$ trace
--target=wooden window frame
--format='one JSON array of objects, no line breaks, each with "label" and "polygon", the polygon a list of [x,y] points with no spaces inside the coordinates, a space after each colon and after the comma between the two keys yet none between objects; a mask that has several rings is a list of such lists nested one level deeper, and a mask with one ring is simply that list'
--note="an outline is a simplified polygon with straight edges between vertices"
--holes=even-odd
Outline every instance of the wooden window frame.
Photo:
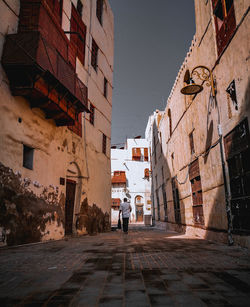
[{"label": "wooden window frame", "polygon": [[97,44],[93,38],[92,39],[92,43],[91,58],[91,63],[92,67],[96,70],[94,71],[97,71],[98,63],[98,58],[99,48]]},{"label": "wooden window frame", "polygon": [[197,225],[204,225],[203,203],[202,185],[199,166],[199,162],[197,158],[196,160],[192,162],[189,168],[189,176],[192,192],[192,198],[193,216],[194,224]]},{"label": "wooden window frame", "polygon": [[132,160],[135,161],[141,161],[141,148],[135,147],[133,147],[132,150]]},{"label": "wooden window frame", "polygon": [[94,105],[90,104],[90,112],[89,119],[90,125],[91,123],[94,127],[95,117],[95,109]]},{"label": "wooden window frame", "polygon": [[[230,8],[226,7],[229,2],[226,2],[226,0],[212,0],[213,10],[214,19],[216,32],[216,37],[217,45],[218,57],[222,53],[225,48],[230,40],[233,34],[236,29],[236,23],[234,7],[234,0],[230,1],[232,2]],[[220,15],[223,19],[222,19],[218,16]]]},{"label": "wooden window frame", "polygon": [[144,148],[144,161],[149,161],[148,148]]},{"label": "wooden window frame", "polygon": [[[86,25],[84,24],[80,15],[76,8],[72,5],[71,15],[70,28],[70,33],[71,31],[70,38],[71,46],[75,51],[76,56],[77,56],[83,65],[84,65],[85,61],[86,38]],[[75,63],[72,63],[74,67],[75,67]]]},{"label": "wooden window frame", "polygon": [[105,98],[107,98],[108,92],[108,81],[104,76],[104,83],[103,94]]},{"label": "wooden window frame", "polygon": [[107,145],[107,137],[104,133],[102,139],[102,153],[106,155]]},{"label": "wooden window frame", "polygon": [[102,0],[97,0],[96,3],[96,16],[99,21],[102,26],[103,24],[103,7],[104,1]]},{"label": "wooden window frame", "polygon": [[189,141],[190,147],[191,155],[195,153],[194,141],[193,134],[193,130],[189,135]]},{"label": "wooden window frame", "polygon": [[173,199],[174,205],[175,221],[177,224],[181,224],[181,214],[180,205],[179,192],[176,177],[174,177],[171,179],[172,187]]}]

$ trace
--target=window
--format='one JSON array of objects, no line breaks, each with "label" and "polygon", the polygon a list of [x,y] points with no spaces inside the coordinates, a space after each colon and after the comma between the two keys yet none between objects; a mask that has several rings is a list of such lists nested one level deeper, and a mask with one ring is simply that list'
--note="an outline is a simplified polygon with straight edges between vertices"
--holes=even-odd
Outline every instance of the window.
[{"label": "window", "polygon": [[105,134],[103,134],[102,145],[102,151],[105,155],[106,154],[106,150],[107,144],[106,145],[107,141],[107,138]]},{"label": "window", "polygon": [[63,0],[46,0],[47,3],[51,11],[56,19],[61,26],[62,16],[62,6]]},{"label": "window", "polygon": [[250,215],[250,201],[249,203],[250,195],[250,139],[248,122],[247,117],[229,133],[224,139],[226,159],[228,164],[230,185],[231,195],[231,211],[233,218],[232,220],[233,224],[233,231],[238,233],[249,234],[250,232],[250,225],[249,221]]},{"label": "window", "polygon": [[96,3],[96,14],[97,18],[102,26],[103,9],[103,0],[97,0]]},{"label": "window", "polygon": [[98,46],[95,41],[96,40],[92,39],[92,44],[91,59],[91,64],[93,68],[97,71],[97,67],[98,55],[98,50],[99,50]]},{"label": "window", "polygon": [[90,105],[90,115],[89,119],[91,124],[94,125],[95,113],[95,108],[91,103]]},{"label": "window", "polygon": [[23,167],[27,168],[28,169],[33,170],[33,163],[34,149],[28,146],[24,145],[23,146]]},{"label": "window", "polygon": [[76,114],[76,117],[74,125],[70,126],[67,127],[76,134],[80,136],[81,138],[82,136],[82,113],[78,113],[80,114]]},{"label": "window", "polygon": [[212,1],[213,5],[213,11],[215,23],[216,33],[217,47],[218,51],[218,55],[220,55],[232,36],[236,28],[236,24],[235,17],[233,0],[214,0]]},{"label": "window", "polygon": [[179,193],[177,185],[177,181],[175,177],[171,179],[172,183],[172,187],[173,197],[174,207],[175,219],[176,223],[181,223],[181,215],[180,208]]},{"label": "window", "polygon": [[163,199],[164,209],[165,216],[164,221],[167,221],[168,220],[167,215],[167,197],[165,188],[165,184],[163,182],[162,187],[162,195]]},{"label": "window", "polygon": [[[78,12],[72,4],[71,20],[70,29],[71,34],[70,35],[70,40],[72,47],[75,51],[76,55],[79,59],[84,66],[85,54],[85,49],[86,31],[86,27],[81,18],[81,17]],[[75,63],[71,63],[74,65],[75,67]]]},{"label": "window", "polygon": [[194,144],[193,133],[192,131],[189,135],[189,140],[190,146],[191,154],[194,154],[195,153]]},{"label": "window", "polygon": [[202,189],[199,165],[198,159],[191,163],[189,170],[189,177],[191,184],[192,191],[193,211],[193,216],[194,224],[198,224],[202,225],[204,224],[203,205]]},{"label": "window", "polygon": [[120,198],[112,198],[112,202],[111,207],[113,210],[119,210],[120,205],[121,201]]},{"label": "window", "polygon": [[103,88],[104,97],[107,98],[107,92],[108,82],[106,78],[104,76],[104,90]]},{"label": "window", "polygon": [[139,148],[132,148],[132,160],[135,161],[141,161],[141,149]]},{"label": "window", "polygon": [[144,148],[144,161],[148,161],[149,160],[148,157],[148,148]]},{"label": "window", "polygon": [[171,111],[172,110],[168,109],[169,124],[169,134],[171,138],[172,132],[172,124]]},{"label": "window", "polygon": [[147,167],[144,171],[144,177],[147,179],[149,179],[149,170]]},{"label": "window", "polygon": [[83,5],[81,1],[82,0],[78,0],[77,3],[77,10],[78,14],[82,17],[82,13]]},{"label": "window", "polygon": [[157,207],[157,211],[158,219],[160,222],[160,209],[159,194],[158,189],[156,189],[156,193]]}]

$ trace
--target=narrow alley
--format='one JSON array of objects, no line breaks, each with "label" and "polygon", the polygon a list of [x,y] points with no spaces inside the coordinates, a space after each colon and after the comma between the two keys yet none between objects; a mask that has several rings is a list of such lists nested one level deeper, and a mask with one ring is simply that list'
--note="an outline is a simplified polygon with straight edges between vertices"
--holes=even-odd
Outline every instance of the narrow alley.
[{"label": "narrow alley", "polygon": [[235,246],[229,246],[188,236],[173,232],[167,232],[148,227],[131,225],[129,234],[125,235],[118,230],[93,236],[87,236],[72,238],[40,244],[33,244],[14,247],[3,247],[0,251],[1,270],[0,275],[0,294],[1,306],[131,306],[249,306],[250,292],[250,250]]}]

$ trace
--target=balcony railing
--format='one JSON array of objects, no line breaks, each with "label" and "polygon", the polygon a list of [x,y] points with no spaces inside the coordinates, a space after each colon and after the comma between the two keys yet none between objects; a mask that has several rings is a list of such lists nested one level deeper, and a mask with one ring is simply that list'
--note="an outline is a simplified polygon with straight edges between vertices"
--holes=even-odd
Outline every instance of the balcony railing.
[{"label": "balcony railing", "polygon": [[124,171],[115,171],[113,176],[112,177],[112,184],[116,183],[119,184],[126,184],[126,176]]},{"label": "balcony railing", "polygon": [[78,79],[72,62],[71,45],[63,31],[47,5],[45,0],[21,0],[19,30],[17,34],[7,35],[3,51],[2,63],[10,82],[10,87],[13,95],[24,96],[30,101],[32,107],[40,107],[45,113],[47,118],[53,118],[58,126],[67,125],[74,125],[77,115],[81,112],[88,111],[87,104],[87,87]]}]

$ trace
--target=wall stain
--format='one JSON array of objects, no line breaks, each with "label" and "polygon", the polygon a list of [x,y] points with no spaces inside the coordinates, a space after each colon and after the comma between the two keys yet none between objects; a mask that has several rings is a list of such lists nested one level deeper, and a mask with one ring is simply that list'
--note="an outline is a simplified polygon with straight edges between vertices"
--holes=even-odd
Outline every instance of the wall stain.
[{"label": "wall stain", "polygon": [[89,235],[93,235],[102,232],[110,231],[110,218],[108,213],[103,213],[101,209],[95,204],[92,205],[94,206],[90,206],[89,207],[87,198],[85,198],[81,204],[80,213],[77,220],[76,225],[76,229],[82,231],[80,230],[86,229],[86,230]]},{"label": "wall stain", "polygon": [[26,178],[22,181],[20,172],[16,174],[9,168],[0,163],[0,227],[5,234],[5,238],[7,245],[13,245],[37,242],[41,241],[45,233],[46,235],[46,222],[56,222],[58,226],[64,226],[64,209],[65,197],[62,192],[59,198],[58,191],[58,187],[53,189],[44,187],[44,188],[40,196],[37,196],[34,192],[29,189],[30,180]]}]

